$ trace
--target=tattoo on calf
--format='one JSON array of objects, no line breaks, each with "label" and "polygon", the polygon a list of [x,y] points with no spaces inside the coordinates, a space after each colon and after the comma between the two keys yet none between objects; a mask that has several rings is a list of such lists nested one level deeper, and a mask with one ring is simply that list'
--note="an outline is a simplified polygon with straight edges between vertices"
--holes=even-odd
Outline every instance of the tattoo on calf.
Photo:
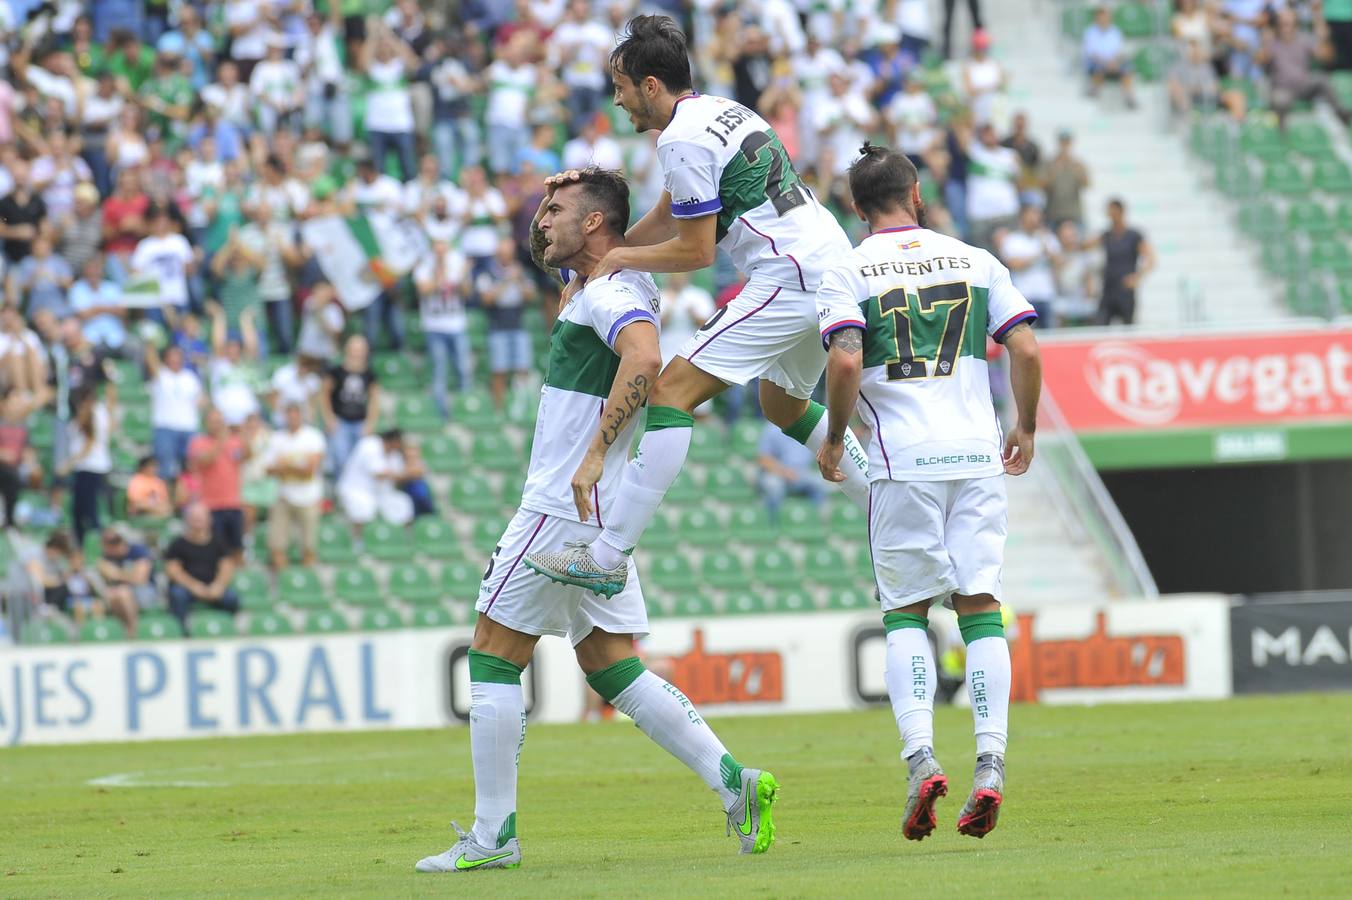
[{"label": "tattoo on calf", "polygon": [[604,445],[609,448],[618,440],[625,427],[645,402],[651,386],[648,378],[643,375],[637,375],[625,385],[626,393],[618,405],[602,424],[601,434]]},{"label": "tattoo on calf", "polygon": [[863,347],[863,339],[864,335],[862,329],[851,327],[838,330],[832,333],[829,338],[829,347],[836,348],[848,353],[861,352]]}]

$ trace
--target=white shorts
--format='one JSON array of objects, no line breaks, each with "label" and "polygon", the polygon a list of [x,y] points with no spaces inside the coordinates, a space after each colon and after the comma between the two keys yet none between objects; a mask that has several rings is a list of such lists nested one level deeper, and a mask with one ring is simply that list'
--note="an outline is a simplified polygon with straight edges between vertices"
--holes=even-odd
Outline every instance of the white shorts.
[{"label": "white shorts", "polygon": [[873,481],[869,497],[869,542],[882,610],[886,612],[931,598],[951,607],[951,594],[992,594],[998,601],[1001,593],[1001,573],[1007,530],[1007,503],[1003,475],[946,481]]},{"label": "white shorts", "polygon": [[730,384],[742,385],[757,377],[768,379],[799,399],[809,399],[821,377],[827,359],[818,325],[815,291],[807,291],[770,284],[753,277],[733,300],[704,324],[678,354],[700,369]]},{"label": "white shorts", "polygon": [[624,591],[608,599],[582,588],[556,583],[524,566],[523,557],[533,548],[562,546],[565,541],[591,541],[600,534],[601,528],[521,508],[507,526],[484,575],[475,609],[503,626],[525,634],[567,637],[574,646],[598,628],[610,633],[646,636],[649,631],[646,608],[634,561],[629,559],[628,580]]},{"label": "white shorts", "polygon": [[360,525],[370,523],[378,516],[389,524],[400,526],[407,525],[414,517],[413,502],[409,496],[391,485],[381,483],[374,492],[360,488],[338,488],[337,492],[340,503],[349,520]]}]

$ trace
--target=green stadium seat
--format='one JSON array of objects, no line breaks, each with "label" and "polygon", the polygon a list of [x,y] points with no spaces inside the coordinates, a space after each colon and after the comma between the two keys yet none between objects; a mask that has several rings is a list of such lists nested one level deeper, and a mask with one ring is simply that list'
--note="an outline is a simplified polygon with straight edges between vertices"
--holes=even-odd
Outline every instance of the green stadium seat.
[{"label": "green stadium seat", "polygon": [[119,434],[136,444],[143,445],[150,443],[152,436],[151,413],[149,407],[126,407],[122,410]]},{"label": "green stadium seat", "polygon": [[238,633],[233,615],[227,613],[201,610],[189,614],[188,625],[189,636],[195,638],[217,638],[234,636]]},{"label": "green stadium seat", "polygon": [[1158,82],[1169,68],[1174,56],[1170,48],[1164,46],[1148,45],[1139,48],[1133,57],[1133,61],[1137,77],[1146,82],[1151,83]]},{"label": "green stadium seat", "polygon": [[829,531],[831,535],[848,539],[852,541],[866,541],[868,534],[868,522],[866,513],[855,504],[841,497],[836,499],[832,504],[829,517]]},{"label": "green stadium seat", "polygon": [[450,627],[455,623],[450,612],[443,606],[418,607],[413,613],[411,620],[412,627],[423,628]]},{"label": "green stadium seat", "polygon": [[1207,161],[1214,163],[1222,161],[1230,155],[1231,143],[1230,132],[1218,118],[1208,120],[1200,120],[1194,124],[1190,132],[1189,145],[1194,154]]},{"label": "green stadium seat", "polygon": [[671,615],[679,617],[689,617],[708,618],[717,614],[716,607],[710,599],[697,593],[691,593],[678,596],[672,605]]},{"label": "green stadium seat", "polygon": [[350,527],[345,521],[331,518],[320,520],[317,538],[317,555],[320,562],[327,564],[340,564],[352,561],[355,556]]},{"label": "green stadium seat", "polygon": [[679,473],[665,496],[665,503],[681,506],[701,503],[704,499],[698,483],[688,466]]},{"label": "green stadium seat", "polygon": [[734,504],[752,501],[756,498],[753,476],[746,471],[719,466],[710,471],[705,482],[705,493],[722,502]]},{"label": "green stadium seat", "polygon": [[429,434],[422,438],[420,446],[425,464],[431,473],[445,475],[456,474],[466,469],[466,460],[462,449],[452,437],[444,434]]},{"label": "green stadium seat", "polygon": [[177,619],[166,613],[143,613],[138,622],[136,637],[139,640],[159,640],[174,639],[182,637],[182,631]]},{"label": "green stadium seat", "polygon": [[264,612],[252,614],[249,618],[248,631],[249,635],[259,637],[282,636],[293,634],[294,630],[289,619],[279,613]]},{"label": "green stadium seat", "polygon": [[485,558],[492,553],[499,543],[504,533],[507,522],[490,517],[476,520],[472,528],[471,543],[476,552]]},{"label": "green stadium seat", "polygon": [[419,379],[411,359],[402,353],[393,354],[377,354],[373,362],[376,376],[382,386],[392,391],[410,390],[419,387]]},{"label": "green stadium seat", "polygon": [[449,505],[455,512],[462,512],[472,516],[497,515],[502,511],[504,505],[497,491],[489,480],[466,471],[452,478],[450,490]]},{"label": "green stadium seat", "polygon": [[1226,196],[1237,199],[1249,198],[1255,194],[1259,186],[1258,181],[1245,163],[1240,162],[1235,164],[1221,167],[1216,170],[1215,177],[1215,185],[1217,190]]},{"label": "green stadium seat", "polygon": [[814,583],[829,586],[839,584],[843,573],[848,570],[843,556],[838,550],[826,545],[819,545],[809,549],[805,556],[804,569],[807,580]]},{"label": "green stadium seat", "polygon": [[415,548],[405,529],[379,520],[367,524],[363,529],[363,538],[366,554],[378,560],[386,562],[407,562],[413,558]]},{"label": "green stadium seat", "polygon": [[423,516],[414,521],[414,541],[418,555],[440,561],[462,557],[461,549],[451,524],[435,516]]},{"label": "green stadium seat", "polygon": [[1277,206],[1269,201],[1260,200],[1243,204],[1238,210],[1238,226],[1243,233],[1251,237],[1264,238],[1281,230],[1281,218]]},{"label": "green stadium seat", "polygon": [[297,608],[327,608],[329,602],[316,572],[310,569],[297,567],[290,567],[280,572],[278,578],[278,597],[281,602]]},{"label": "green stadium seat", "polygon": [[1118,5],[1114,11],[1114,20],[1123,35],[1129,39],[1139,39],[1152,37],[1156,34],[1157,26],[1156,19],[1150,8],[1141,4],[1129,2]]},{"label": "green stadium seat", "polygon": [[347,622],[342,616],[331,610],[319,610],[308,613],[305,620],[305,633],[310,634],[338,633],[348,631],[349,627]]},{"label": "green stadium seat", "polygon": [[728,614],[758,614],[768,612],[770,605],[761,594],[748,591],[742,591],[731,595],[726,600],[725,609]]},{"label": "green stadium seat", "polygon": [[1303,121],[1289,125],[1287,139],[1288,145],[1293,149],[1305,155],[1315,158],[1327,157],[1332,151],[1332,142],[1329,134],[1318,122],[1310,121]]},{"label": "green stadium seat", "polygon": [[850,588],[831,590],[828,596],[828,608],[835,610],[880,610],[881,608],[872,593]]},{"label": "green stadium seat", "polygon": [[1338,230],[1344,234],[1352,234],[1352,201],[1345,201],[1339,203],[1335,212],[1335,218]]},{"label": "green stadium seat", "polygon": [[1286,156],[1287,148],[1280,131],[1265,124],[1254,122],[1245,126],[1240,137],[1240,145],[1244,152],[1261,160],[1266,163],[1280,161]]},{"label": "green stadium seat", "polygon": [[1261,247],[1261,264],[1264,270],[1275,277],[1289,279],[1300,277],[1305,271],[1305,263],[1299,248],[1294,242],[1288,240],[1279,242],[1270,242]]},{"label": "green stadium seat", "polygon": [[698,580],[690,561],[678,552],[671,552],[655,557],[644,573],[657,589],[673,593],[693,592],[698,587]]},{"label": "green stadium seat", "polygon": [[[36,413],[30,418],[28,440],[30,444],[41,453],[49,452],[53,447],[54,437],[55,419],[50,413]],[[147,427],[150,419],[147,417]],[[149,437],[147,433],[147,442]]]},{"label": "green stadium seat", "polygon": [[680,514],[678,529],[682,543],[689,546],[710,547],[723,545],[726,539],[724,526],[717,516],[708,509],[697,507],[685,510]]},{"label": "green stadium seat", "polygon": [[755,459],[758,454],[759,443],[765,423],[761,420],[741,419],[734,425],[732,435],[732,447],[734,455],[749,460]]},{"label": "green stadium seat", "polygon": [[853,562],[851,569],[856,580],[870,584],[874,583],[875,577],[872,563],[870,546],[866,543],[857,548],[853,555]]},{"label": "green stadium seat", "polygon": [[1321,204],[1315,201],[1293,202],[1288,209],[1287,226],[1289,231],[1306,234],[1312,237],[1325,237],[1337,229],[1332,218]]},{"label": "green stadium seat", "polygon": [[1338,299],[1343,312],[1352,316],[1352,281],[1345,281],[1339,284]]},{"label": "green stadium seat", "polygon": [[522,468],[524,464],[523,455],[511,441],[499,431],[489,431],[475,434],[472,449],[472,458],[475,465],[490,471],[508,471]]},{"label": "green stadium seat", "polygon": [[341,602],[357,606],[373,606],[383,602],[384,596],[371,569],[367,567],[356,565],[337,570],[334,574],[334,588],[336,598]]},{"label": "green stadium seat", "polygon": [[393,610],[386,607],[366,609],[362,614],[360,626],[363,630],[378,631],[397,629],[403,627],[404,623],[399,615]]},{"label": "green stadium seat", "polygon": [[777,588],[801,586],[801,576],[797,565],[792,555],[778,548],[765,548],[756,552],[753,567],[753,580],[759,586]]},{"label": "green stadium seat", "polygon": [[472,602],[476,600],[481,586],[483,569],[466,562],[453,562],[442,566],[440,580],[443,594],[451,600],[461,602]]},{"label": "green stadium seat", "polygon": [[1265,170],[1263,182],[1263,189],[1267,192],[1284,196],[1302,196],[1309,193],[1310,185],[1299,167],[1289,162],[1276,161],[1269,164]]},{"label": "green stadium seat", "polygon": [[1316,189],[1333,194],[1345,194],[1352,193],[1352,169],[1340,161],[1333,159],[1325,159],[1316,162],[1313,182]]},{"label": "green stadium seat", "polygon": [[662,552],[679,546],[682,539],[682,534],[673,524],[672,517],[659,511],[644,533],[641,544],[645,549],[654,552]]},{"label": "green stadium seat", "polygon": [[126,636],[126,629],[118,619],[89,619],[79,628],[79,640],[83,642],[108,642],[124,640]]},{"label": "green stadium seat", "polygon": [[730,516],[727,533],[730,542],[744,544],[750,546],[766,546],[774,543],[778,538],[779,530],[769,517],[768,510],[762,505],[758,503],[753,505],[742,504],[734,507]]},{"label": "green stadium seat", "polygon": [[403,431],[418,435],[435,434],[442,430],[443,422],[430,397],[414,396],[399,396],[396,405],[396,424]]},{"label": "green stadium seat", "polygon": [[772,612],[804,612],[811,611],[816,608],[811,595],[808,591],[801,589],[786,589],[774,593],[767,598],[768,610]]},{"label": "green stadium seat", "polygon": [[451,400],[451,417],[453,422],[470,428],[495,427],[501,424],[489,393],[480,391],[453,393]]},{"label": "green stadium seat", "polygon": [[825,536],[822,514],[818,506],[807,500],[789,499],[782,505],[779,515],[779,526],[782,534],[793,540],[806,543],[820,542]]},{"label": "green stadium seat", "polygon": [[1310,251],[1308,264],[1311,269],[1330,272],[1336,275],[1352,275],[1352,255],[1345,244],[1338,240],[1330,239],[1313,243]]},{"label": "green stadium seat", "polygon": [[705,553],[701,565],[701,578],[704,586],[711,589],[729,591],[741,591],[750,589],[753,585],[751,573],[736,553],[729,550],[718,550]]},{"label": "green stadium seat", "polygon": [[1067,4],[1062,8],[1061,21],[1061,29],[1064,36],[1073,39],[1077,44],[1082,38],[1084,32],[1092,20],[1094,11],[1089,5]]},{"label": "green stadium seat", "polygon": [[269,575],[261,570],[247,568],[238,570],[231,585],[239,596],[242,608],[246,611],[270,610],[274,602]]},{"label": "green stadium seat", "polygon": [[1328,292],[1323,285],[1316,282],[1298,281],[1287,285],[1286,302],[1289,309],[1294,313],[1301,316],[1330,317],[1333,313]]},{"label": "green stadium seat", "polygon": [[391,573],[389,581],[389,593],[395,598],[414,605],[425,605],[439,602],[442,595],[441,587],[434,581],[427,569],[419,566],[403,566]]},{"label": "green stadium seat", "polygon": [[711,423],[702,423],[692,430],[690,447],[688,457],[691,461],[701,464],[716,464],[725,461],[728,454],[727,446],[719,426]]}]

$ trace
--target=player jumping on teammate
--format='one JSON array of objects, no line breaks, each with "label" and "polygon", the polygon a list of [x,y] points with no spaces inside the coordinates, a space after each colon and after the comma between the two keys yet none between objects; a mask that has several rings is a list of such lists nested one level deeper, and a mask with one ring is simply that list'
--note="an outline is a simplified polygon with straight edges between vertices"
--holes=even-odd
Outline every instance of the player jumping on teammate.
[{"label": "player jumping on teammate", "polygon": [[[1003,476],[1024,474],[1032,460],[1042,372],[1030,304],[1012,285],[1008,270],[987,252],[924,228],[917,171],[904,154],[867,144],[848,172],[854,209],[872,231],[844,263],[826,274],[818,298],[821,333],[827,345],[828,438],[817,457],[824,476],[838,482],[846,427],[861,400],[863,420],[874,429],[870,447],[870,547],[887,636],[886,681],[909,769],[909,790],[901,828],[906,839],[921,840],[935,828],[934,801],[947,793],[947,780],[933,753],[933,704],[937,675],[927,631],[930,604],[939,601],[954,608],[967,649],[966,676],[975,725],[977,759],[973,791],[958,817],[959,832],[980,838],[995,828],[1003,794],[1011,667],[999,600],[1008,514]],[[986,357],[987,335],[1006,346],[1017,419],[1002,447],[990,390]]]},{"label": "player jumping on teammate", "polygon": [[[541,635],[568,636],[589,684],[663,748],[692,769],[721,798],[729,831],[737,831],[743,853],[764,853],[775,839],[771,811],[778,787],[771,773],[739,765],[681,691],[645,669],[633,651],[634,639],[647,633],[646,608],[636,573],[613,601],[602,603],[584,589],[556,584],[529,575],[519,563],[535,542],[587,542],[613,512],[615,494],[639,413],[661,366],[658,339],[658,289],[649,275],[624,269],[596,278],[596,264],[622,242],[629,215],[629,190],[620,173],[588,168],[563,185],[551,179],[532,227],[532,250],[540,264],[572,271],[553,333],[528,473],[519,511],[510,522],[485,572],[476,608],[479,614],[469,655],[471,689],[470,734],[476,794],[475,825],[448,851],[417,862],[421,872],[459,872],[520,866],[521,852],[516,835],[517,768],[525,734],[525,711],[520,678]],[[574,471],[590,472],[588,490],[571,490],[567,479]]]},{"label": "player jumping on teammate", "polygon": [[[710,319],[660,374],[650,394],[647,422],[637,458],[626,467],[615,507],[599,537],[586,546],[531,553],[525,564],[558,582],[580,586],[611,597],[625,588],[628,558],[683,465],[690,445],[694,408],[728,388],[759,377],[761,404],[767,419],[816,452],[826,437],[825,408],[809,400],[826,362],[817,330],[815,295],[822,273],[851,249],[842,228],[801,181],[780,141],[764,118],[736,102],[694,91],[685,37],[669,17],[640,15],[629,22],[627,35],[610,57],[617,105],[627,111],[637,131],[660,130],[657,149],[666,187],[660,202],[629,230],[625,241],[598,263],[595,278],[623,269],[651,272],[693,271],[713,264],[717,245],[724,248],[748,279],[736,299]],[[868,494],[864,450],[849,434],[843,487],[862,507]],[[579,471],[572,478],[574,491],[586,491],[595,472]]]}]

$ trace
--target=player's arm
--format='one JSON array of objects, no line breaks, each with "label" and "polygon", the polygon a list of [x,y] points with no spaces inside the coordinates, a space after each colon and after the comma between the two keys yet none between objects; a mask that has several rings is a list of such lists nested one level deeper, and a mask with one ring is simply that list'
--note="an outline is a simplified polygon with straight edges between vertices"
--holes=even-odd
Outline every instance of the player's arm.
[{"label": "player's arm", "polygon": [[[646,403],[649,392],[661,368],[661,356],[655,319],[638,317],[623,326],[612,344],[620,359],[620,364],[600,418],[599,427],[571,483],[576,507],[581,521],[588,521],[593,513],[591,492],[604,471],[605,456]],[[616,322],[623,323],[623,317]]]},{"label": "player's arm", "polygon": [[868,297],[868,287],[859,273],[856,258],[825,272],[816,297],[819,325],[828,353],[826,372],[827,384],[828,434],[818,453],[819,468],[826,481],[843,482],[845,477],[838,467],[844,451],[844,438],[858,401],[863,365],[863,345],[865,324],[858,305]]},{"label": "player's arm", "polygon": [[716,252],[716,237],[717,215],[709,214],[694,218],[674,217],[676,235],[670,239],[646,246],[627,246],[613,248],[600,262],[592,277],[599,278],[621,269],[655,273],[689,272],[713,265]]},{"label": "player's arm", "polygon": [[648,246],[672,239],[677,236],[676,221],[671,212],[671,194],[664,190],[658,203],[626,232],[625,243],[631,246]]},{"label": "player's arm", "polygon": [[1038,345],[1033,329],[1027,322],[1021,322],[1010,329],[1003,337],[1003,343],[1009,356],[1011,388],[1016,408],[1016,424],[1006,438],[1004,450],[1004,467],[1007,474],[1020,475],[1027,471],[1034,455],[1034,437],[1037,421],[1037,412],[1042,380],[1042,367]]},{"label": "player's arm", "polygon": [[664,192],[658,209],[649,213],[627,235],[628,246],[613,249],[600,263],[592,278],[598,278],[623,268],[646,272],[663,273],[695,271],[713,264],[716,252],[718,214],[724,209],[720,193],[721,163],[712,149],[693,142],[675,141],[657,148],[664,172]]}]

